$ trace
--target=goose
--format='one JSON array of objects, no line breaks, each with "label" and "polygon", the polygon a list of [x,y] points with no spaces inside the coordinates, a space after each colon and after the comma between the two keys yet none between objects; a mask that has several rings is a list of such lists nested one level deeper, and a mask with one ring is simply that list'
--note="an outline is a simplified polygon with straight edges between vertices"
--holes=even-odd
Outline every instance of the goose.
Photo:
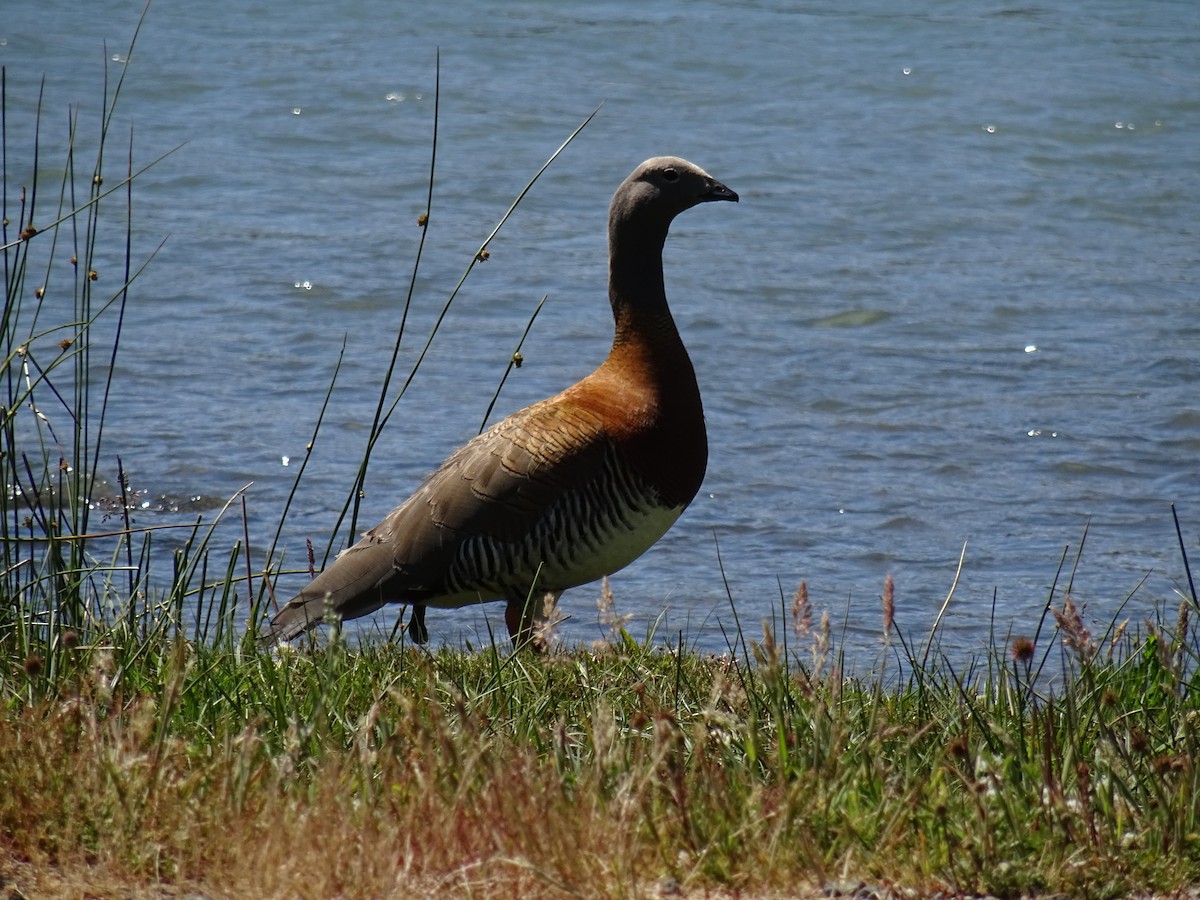
[{"label": "goose", "polygon": [[642,555],[671,527],[695,496],[705,474],[708,450],[701,398],[693,366],[668,308],[661,259],[670,224],[680,212],[709,201],[738,201],[738,195],[697,166],[681,158],[665,156],[645,160],[620,185],[612,198],[608,223],[609,261],[608,289],[615,334],[608,355],[595,371],[556,395],[515,412],[454,452],[417,490],[277,611],[263,635],[268,642],[291,640],[327,618],[353,619],[395,602],[413,607],[408,634],[417,643],[426,642],[425,607],[455,608],[480,602],[504,600],[506,626],[515,645],[536,644],[536,632],[563,591],[616,572]]}]

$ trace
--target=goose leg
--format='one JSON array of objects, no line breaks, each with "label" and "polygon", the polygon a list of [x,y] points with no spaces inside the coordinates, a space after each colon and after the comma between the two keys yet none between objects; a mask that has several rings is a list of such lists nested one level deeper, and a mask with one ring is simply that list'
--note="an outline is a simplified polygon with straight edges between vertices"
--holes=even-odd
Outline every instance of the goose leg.
[{"label": "goose leg", "polygon": [[508,599],[505,612],[505,620],[511,640],[516,648],[528,646],[536,652],[542,653],[549,649],[549,628],[561,591],[534,595],[529,598]]},{"label": "goose leg", "polygon": [[409,638],[414,644],[423,645],[428,643],[429,635],[425,622],[426,606],[418,604],[411,607],[411,615],[406,627]]}]

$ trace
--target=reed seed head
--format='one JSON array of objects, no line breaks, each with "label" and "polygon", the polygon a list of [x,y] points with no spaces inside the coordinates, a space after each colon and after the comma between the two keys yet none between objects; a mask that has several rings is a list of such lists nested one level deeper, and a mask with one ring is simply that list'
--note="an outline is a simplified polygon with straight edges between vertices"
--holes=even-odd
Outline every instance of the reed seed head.
[{"label": "reed seed head", "polygon": [[947,743],[945,750],[948,755],[964,761],[969,755],[969,742],[965,734],[960,734]]},{"label": "reed seed head", "polygon": [[1032,659],[1035,651],[1035,646],[1032,640],[1027,637],[1021,636],[1014,639],[1010,646],[1010,653],[1014,661],[1023,664],[1028,665]]},{"label": "reed seed head", "polygon": [[791,610],[793,632],[799,638],[804,638],[808,636],[811,630],[812,622],[812,609],[809,599],[806,581],[802,580],[799,585],[793,599]]},{"label": "reed seed head", "polygon": [[1062,611],[1052,610],[1060,630],[1064,646],[1078,653],[1085,658],[1089,658],[1094,654],[1096,647],[1090,631],[1083,620],[1081,612],[1070,594],[1064,598]]},{"label": "reed seed head", "polygon": [[540,620],[536,622],[533,632],[533,641],[534,645],[544,650],[548,650],[554,642],[557,629],[562,622],[566,620],[566,616],[558,607],[557,603],[558,595],[552,592],[548,592],[543,595],[541,606],[542,613]]}]

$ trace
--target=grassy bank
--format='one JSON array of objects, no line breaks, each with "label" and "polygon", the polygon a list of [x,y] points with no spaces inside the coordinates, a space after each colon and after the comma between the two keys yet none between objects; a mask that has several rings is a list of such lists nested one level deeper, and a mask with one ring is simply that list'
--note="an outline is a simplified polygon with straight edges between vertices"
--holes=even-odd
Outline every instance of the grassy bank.
[{"label": "grassy bank", "polygon": [[790,646],[768,632],[742,656],[712,657],[638,645],[618,630],[607,644],[537,658],[498,650],[429,652],[384,644],[264,653],[238,642],[138,641],[119,631],[88,645],[69,632],[20,661],[5,645],[4,724],[0,732],[0,828],[9,858],[77,882],[132,887],[176,882],[211,896],[405,896],[410,894],[634,896],[667,888],[765,893],[854,881],[918,892],[1114,896],[1200,884],[1200,792],[1195,763],[1200,753],[1200,715],[1191,694],[1194,637],[1164,629],[1097,647],[1069,618],[1046,641],[1063,650],[1068,676],[1051,694],[1032,688],[1026,645],[964,676],[927,666],[895,685],[844,677],[834,665],[827,626],[807,626],[802,605],[787,625]]},{"label": "grassy bank", "polygon": [[[1200,886],[1200,712],[1195,699],[1198,638],[1194,589],[1163,600],[1157,617],[1090,633],[1066,589],[1051,589],[1040,632],[957,671],[937,652],[937,634],[908,636],[883,587],[880,672],[865,678],[846,672],[827,615],[810,607],[803,585],[770,623],[737,625],[723,657],[695,653],[685,639],[640,645],[624,633],[613,597],[599,593],[608,640],[539,657],[498,648],[429,651],[380,640],[358,648],[339,641],[264,652],[244,630],[261,619],[280,568],[272,548],[249,560],[243,545],[213,546],[213,521],[185,523],[188,537],[161,566],[150,528],[131,523],[118,447],[110,446],[107,410],[125,315],[136,314],[136,275],[154,254],[136,257],[133,147],[112,147],[108,125],[121,88],[112,81],[95,146],[70,135],[70,152],[58,170],[39,164],[38,147],[3,148],[3,363],[0,375],[0,776],[0,876],[26,896],[622,896],[708,892],[771,895],[871,886],[879,892],[1116,895]],[[350,534],[372,448],[393,410],[393,352],[342,520]],[[485,257],[494,229],[465,266]],[[0,113],[7,119],[7,82],[0,86]]]}]

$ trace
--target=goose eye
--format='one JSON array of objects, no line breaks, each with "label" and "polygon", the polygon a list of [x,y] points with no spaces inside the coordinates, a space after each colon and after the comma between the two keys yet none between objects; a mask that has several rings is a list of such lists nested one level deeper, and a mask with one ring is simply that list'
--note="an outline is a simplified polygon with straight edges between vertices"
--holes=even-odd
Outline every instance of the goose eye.
[{"label": "goose eye", "polygon": [[678,181],[680,176],[678,172],[675,168],[668,168],[664,170],[663,175],[664,180],[670,183]]}]

